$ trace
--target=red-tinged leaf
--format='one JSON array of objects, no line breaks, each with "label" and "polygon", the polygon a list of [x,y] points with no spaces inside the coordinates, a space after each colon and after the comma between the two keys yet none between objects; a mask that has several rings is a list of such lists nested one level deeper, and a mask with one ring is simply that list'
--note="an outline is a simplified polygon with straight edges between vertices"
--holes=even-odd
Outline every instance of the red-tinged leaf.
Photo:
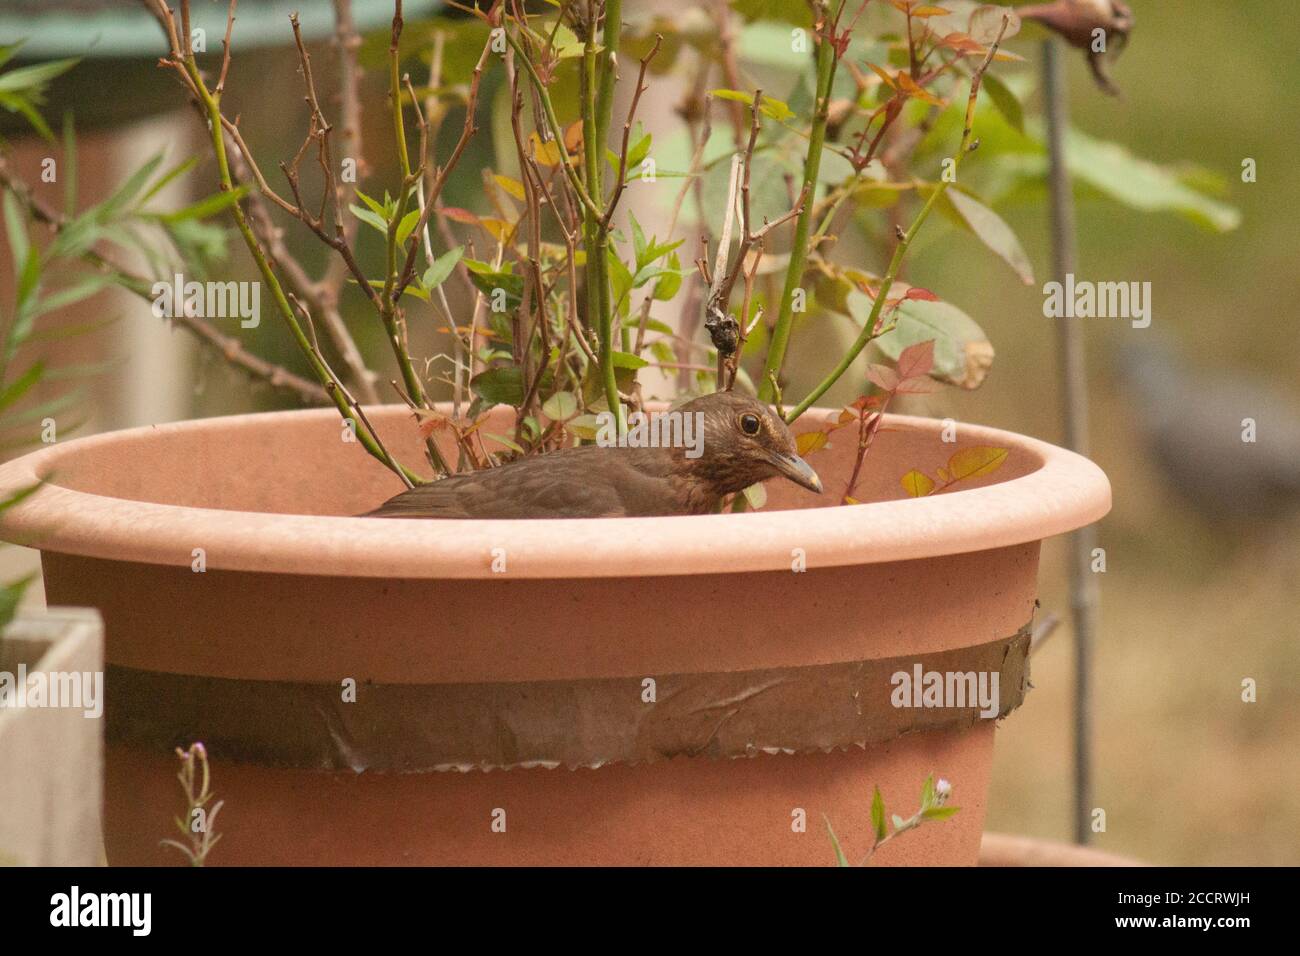
[{"label": "red-tinged leaf", "polygon": [[953,454],[948,461],[947,468],[954,481],[987,475],[998,470],[1008,457],[1008,449],[988,446],[972,446],[960,450]]},{"label": "red-tinged leaf", "polygon": [[944,101],[934,95],[914,81],[908,72],[899,69],[896,79],[897,88],[911,97],[919,99],[931,104],[939,106],[944,105]]},{"label": "red-tinged leaf", "polygon": [[930,394],[936,391],[941,387],[939,383],[927,376],[921,376],[904,379],[899,386],[895,391],[895,394]]},{"label": "red-tinged leaf", "polygon": [[937,43],[938,47],[951,49],[963,55],[983,54],[987,52],[986,48],[980,43],[964,33],[955,32],[948,34]]},{"label": "red-tinged leaf", "polygon": [[449,417],[435,411],[419,408],[412,410],[417,422],[417,427],[422,437],[429,438],[434,432],[449,429],[452,423]]},{"label": "red-tinged leaf", "polygon": [[852,406],[842,409],[838,417],[837,426],[843,426],[849,424],[858,420],[858,415],[855,409],[857,402]]},{"label": "red-tinged leaf", "polygon": [[824,431],[812,431],[799,434],[796,438],[797,453],[802,457],[806,456],[826,446],[829,440],[829,434]]},{"label": "red-tinged leaf", "polygon": [[900,480],[903,488],[910,496],[916,498],[928,496],[934,490],[935,482],[922,472],[914,469],[905,474]]},{"label": "red-tinged leaf", "polygon": [[576,121],[564,131],[564,142],[566,150],[571,154],[576,154],[581,152],[583,142],[581,121]]},{"label": "red-tinged leaf", "polygon": [[933,367],[935,341],[932,339],[910,345],[903,349],[895,364],[900,379],[905,380],[916,377],[927,376]]},{"label": "red-tinged leaf", "polygon": [[441,213],[447,218],[460,223],[472,225],[477,225],[480,220],[479,216],[467,210],[457,207],[443,207]]},{"label": "red-tinged leaf", "polygon": [[894,78],[884,69],[873,63],[868,62],[867,65],[889,88],[897,90],[898,86]]},{"label": "red-tinged leaf", "polygon": [[939,297],[932,292],[921,287],[910,286],[902,298],[906,300],[935,301],[940,301]]},{"label": "red-tinged leaf", "polygon": [[899,383],[899,378],[896,372],[887,366],[872,363],[867,370],[867,376],[869,380],[883,390],[889,392],[895,391]]}]

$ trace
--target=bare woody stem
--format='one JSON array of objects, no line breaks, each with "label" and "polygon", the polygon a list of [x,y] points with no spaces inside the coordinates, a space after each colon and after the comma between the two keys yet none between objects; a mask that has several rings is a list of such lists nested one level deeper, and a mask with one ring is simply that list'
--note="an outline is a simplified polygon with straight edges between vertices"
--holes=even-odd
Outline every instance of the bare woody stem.
[{"label": "bare woody stem", "polygon": [[983,60],[972,76],[961,141],[951,167],[952,175],[940,179],[914,220],[898,242],[886,272],[881,281],[870,312],[859,335],[832,371],[801,401],[786,413],[785,420],[791,424],[813,405],[849,369],[865,347],[876,336],[884,305],[893,283],[897,278],[908,249],[938,201],[955,178],[962,159],[978,145],[978,141],[972,142],[975,107],[982,78],[994,58],[1009,24],[1009,18],[1004,16],[999,32]]},{"label": "bare woody stem", "polygon": [[[317,356],[286,295],[240,204],[236,202],[229,206],[239,232],[272,296],[276,309],[311,366],[314,373],[345,420],[354,421],[358,440],[368,453],[389,467],[391,461],[375,436],[361,423],[353,420],[351,407],[330,370]],[[164,62],[175,69],[198,99],[206,117],[213,151],[217,162],[221,191],[230,192],[235,188],[225,147],[225,135],[219,97],[209,90],[199,69],[188,40],[189,1],[183,0],[181,7],[185,36],[179,47],[173,15],[165,4],[157,3],[157,12],[172,42],[171,54]],[[406,482],[421,483],[426,480],[393,460],[394,469]]]}]

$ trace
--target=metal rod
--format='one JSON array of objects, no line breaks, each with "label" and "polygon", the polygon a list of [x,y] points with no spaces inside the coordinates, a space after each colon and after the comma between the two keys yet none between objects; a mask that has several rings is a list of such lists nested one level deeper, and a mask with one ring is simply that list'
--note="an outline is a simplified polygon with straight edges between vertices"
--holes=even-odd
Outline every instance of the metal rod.
[{"label": "metal rod", "polygon": [[[1098,598],[1096,580],[1091,568],[1098,535],[1092,524],[1069,535],[1069,589],[1074,632],[1074,840],[1081,845],[1089,842],[1091,834],[1092,796],[1090,667],[1096,627]],[[1043,42],[1042,70],[1047,119],[1049,163],[1049,196],[1054,279],[1063,283],[1075,269],[1076,256],[1073,200],[1064,149],[1068,117],[1068,102],[1062,50],[1056,40]],[[1088,394],[1085,357],[1079,320],[1063,316],[1056,321],[1060,397],[1066,446],[1080,454],[1088,455]]]}]

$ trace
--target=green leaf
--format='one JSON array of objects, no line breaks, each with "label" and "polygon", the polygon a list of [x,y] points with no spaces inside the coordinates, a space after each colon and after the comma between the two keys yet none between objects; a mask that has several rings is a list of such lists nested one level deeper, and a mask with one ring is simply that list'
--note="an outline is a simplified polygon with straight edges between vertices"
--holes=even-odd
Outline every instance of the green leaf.
[{"label": "green leaf", "polygon": [[934,805],[935,796],[934,781],[933,773],[924,781],[920,799],[920,803],[922,810],[928,809]]},{"label": "green leaf", "polygon": [[420,211],[417,207],[404,215],[397,227],[395,238],[396,238],[396,243],[399,247],[403,245],[414,229],[420,216]]},{"label": "green leaf", "polygon": [[219,192],[205,198],[174,212],[160,214],[158,218],[165,223],[172,224],[187,220],[208,218],[224,210],[238,202],[250,191],[249,185],[242,185],[232,190]]},{"label": "green leaf", "polygon": [[766,487],[760,482],[748,486],[744,488],[742,493],[744,498],[748,504],[750,509],[755,511],[760,510],[765,506],[767,499]]},{"label": "green leaf", "polygon": [[1099,140],[1071,128],[1066,135],[1066,161],[1072,176],[1094,187],[1111,198],[1132,208],[1147,211],[1173,211],[1218,232],[1232,231],[1240,224],[1241,214],[1236,208],[1210,198],[1188,186],[1172,171],[1135,156],[1119,144]]},{"label": "green leaf", "polygon": [[437,288],[448,278],[463,255],[464,246],[457,246],[435,259],[423,275],[421,280],[424,288],[431,291]]},{"label": "green leaf", "polygon": [[587,440],[594,440],[598,435],[601,425],[600,421],[595,415],[585,414],[570,420],[567,424],[568,430],[580,438]]},{"label": "green leaf", "polygon": [[98,205],[98,217],[101,222],[109,221],[124,208],[136,200],[162,161],[164,154],[158,153],[141,165],[109,198]]},{"label": "green leaf", "polygon": [[[875,339],[875,343],[888,358],[896,361],[906,347],[931,339],[935,341],[932,378],[967,389],[977,388],[983,381],[993,360],[994,352],[982,328],[962,310],[947,302],[910,299],[900,303],[889,318],[895,325],[893,329]],[[848,293],[846,301],[849,314],[860,323],[866,318],[873,302],[870,297],[855,289]]]},{"label": "green leaf", "polygon": [[653,299],[660,301],[670,301],[680,289],[684,276],[690,272],[683,272],[680,268],[680,262],[676,252],[671,252],[668,261],[669,271],[660,275],[653,291]]},{"label": "green leaf", "polygon": [[386,203],[381,203],[358,189],[355,192],[356,196],[364,202],[366,206],[384,221],[387,222],[389,210]]},{"label": "green leaf", "polygon": [[943,820],[951,817],[960,811],[961,807],[944,806],[940,807],[932,807],[925,809],[922,813],[923,819],[938,820]]},{"label": "green leaf", "polygon": [[[764,95],[761,99],[759,110],[761,114],[779,123],[783,122],[795,116],[794,112],[787,103]],[[715,89],[709,92],[716,98],[744,103],[752,109],[754,98],[752,94],[730,89]]]},{"label": "green leaf", "polygon": [[652,145],[652,136],[648,132],[634,140],[628,151],[627,162],[627,168],[634,168],[641,164],[648,155]]},{"label": "green leaf", "polygon": [[4,223],[15,274],[21,273],[27,262],[30,247],[27,235],[25,219],[16,197],[11,191],[5,190],[3,194],[3,211]]},{"label": "green leaf", "polygon": [[7,626],[12,620],[26,588],[37,576],[33,574],[25,577],[18,581],[0,587],[0,628]]},{"label": "green leaf", "polygon": [[542,411],[550,420],[564,422],[573,418],[576,414],[578,406],[576,397],[571,392],[557,392],[549,397],[543,404]]},{"label": "green leaf", "polygon": [[354,204],[350,204],[349,209],[358,219],[376,229],[377,231],[386,236],[388,227],[387,222],[379,215],[369,210],[360,207]]},{"label": "green leaf", "polygon": [[23,95],[12,93],[0,93],[0,105],[12,112],[17,112],[26,118],[28,122],[41,138],[50,143],[54,143],[54,136],[47,123],[28,98]]},{"label": "green leaf", "polygon": [[[199,158],[195,156],[182,161],[160,176],[145,192],[141,198],[141,203],[146,203],[164,189],[169,184],[192,169],[197,165]],[[68,210],[70,215],[72,210]]]},{"label": "green leaf", "polygon": [[826,827],[836,859],[838,867],[849,867],[850,864],[841,847],[841,845],[827,817],[823,815]]},{"label": "green leaf", "polygon": [[1020,132],[1024,133],[1024,120],[1022,106],[1015,95],[1000,78],[990,72],[986,72],[983,76],[981,88],[987,93],[995,106],[1011,126]]},{"label": "green leaf", "polygon": [[977,199],[959,189],[950,188],[944,192],[944,197],[955,212],[957,220],[966,227],[1014,270],[1024,284],[1029,285],[1034,283],[1033,265],[1014,231],[998,214]]},{"label": "green leaf", "polygon": [[[44,373],[44,364],[38,360],[32,364],[17,378],[0,389],[0,413],[19,399],[41,380]],[[0,428],[4,424],[0,422]]]},{"label": "green leaf", "polygon": [[50,81],[69,70],[80,61],[76,58],[71,58],[44,62],[22,67],[0,74],[0,92],[15,92],[42,88]]},{"label": "green leaf", "polygon": [[636,370],[646,366],[650,363],[645,359],[630,353],[619,351],[614,351],[611,356],[611,361],[615,368],[629,369]]},{"label": "green leaf", "polygon": [[874,831],[877,842],[884,839],[887,835],[886,818],[886,810],[879,786],[875,787],[871,808],[871,817]]},{"label": "green leaf", "polygon": [[517,407],[523,403],[525,394],[522,370],[517,366],[501,366],[484,371],[471,380],[471,389],[489,405],[502,404]]},{"label": "green leaf", "polygon": [[507,308],[515,307],[522,301],[523,285],[523,276],[514,275],[509,264],[500,269],[496,269],[487,263],[467,258],[463,260],[469,272],[470,278],[474,285],[491,300],[498,288],[505,291]]},{"label": "green leaf", "polygon": [[44,402],[17,410],[8,415],[4,423],[5,428],[14,427],[55,415],[59,412],[76,404],[82,397],[80,390],[75,390]]},{"label": "green leaf", "polygon": [[607,250],[607,260],[609,271],[609,279],[615,310],[626,315],[627,297],[633,286],[633,276],[611,245]]},{"label": "green leaf", "polygon": [[86,277],[40,299],[39,313],[52,312],[77,304],[114,284],[113,277],[98,273],[91,273]]},{"label": "green leaf", "polygon": [[510,437],[496,433],[484,432],[485,436],[505,446],[511,450],[519,454],[525,454],[525,450]]},{"label": "green leaf", "polygon": [[2,66],[10,60],[19,51],[26,41],[24,39],[20,39],[12,44],[0,44],[0,66]]},{"label": "green leaf", "polygon": [[629,210],[629,219],[632,232],[634,254],[634,258],[638,271],[653,260],[648,254],[648,245],[642,229],[633,212]]}]

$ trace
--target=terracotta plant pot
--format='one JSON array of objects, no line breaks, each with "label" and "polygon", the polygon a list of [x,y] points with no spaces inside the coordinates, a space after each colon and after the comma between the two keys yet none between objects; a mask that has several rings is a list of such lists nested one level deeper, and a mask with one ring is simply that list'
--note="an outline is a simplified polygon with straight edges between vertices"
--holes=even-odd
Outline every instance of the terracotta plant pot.
[{"label": "terracotta plant pot", "polygon": [[[332,409],[201,420],[107,434],[50,447],[0,468],[0,494],[46,479],[48,486],[4,515],[3,537],[41,547],[48,601],[100,608],[108,630],[106,846],[111,864],[180,863],[180,855],[159,846],[183,806],[173,746],[203,740],[212,755],[222,837],[211,863],[318,864],[826,864],[834,861],[822,816],[832,823],[850,858],[868,847],[871,788],[880,786],[890,812],[911,815],[927,774],[948,778],[963,811],[886,846],[879,863],[977,863],[995,724],[972,708],[893,707],[891,674],[914,669],[1000,673],[1000,714],[1018,705],[1025,687],[1040,540],[1099,519],[1110,507],[1109,483],[1095,465],[1059,448],[1007,432],[962,424],[957,445],[940,441],[940,422],[894,416],[878,437],[857,495],[871,504],[834,508],[852,465],[852,437],[812,456],[829,492],[820,497],[775,480],[762,513],[640,519],[438,522],[352,518],[401,488],[343,434]],[[934,471],[964,445],[997,445],[1011,452],[1001,470],[930,498],[907,500],[898,479],[912,467]],[[390,448],[412,462],[422,457],[406,411],[390,407],[369,413]],[[836,412],[808,413],[799,426],[814,429]],[[485,430],[507,431],[505,408]]]},{"label": "terracotta plant pot", "polygon": [[978,865],[985,867],[1143,867],[1149,864],[1132,858],[1088,847],[1019,835],[996,833],[985,833],[981,845]]}]

